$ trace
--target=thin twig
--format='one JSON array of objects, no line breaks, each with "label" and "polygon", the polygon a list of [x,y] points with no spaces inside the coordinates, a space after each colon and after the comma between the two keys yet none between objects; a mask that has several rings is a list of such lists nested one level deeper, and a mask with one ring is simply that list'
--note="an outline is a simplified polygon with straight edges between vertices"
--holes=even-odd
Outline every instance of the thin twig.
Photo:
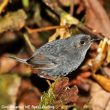
[{"label": "thin twig", "polygon": [[50,88],[52,84],[51,83],[47,78],[46,82],[47,82],[49,86]]},{"label": "thin twig", "polygon": [[31,43],[29,38],[27,34],[24,34],[23,36],[27,44],[32,52],[33,54],[35,52],[35,48]]},{"label": "thin twig", "polygon": [[49,26],[41,28],[35,29],[31,29],[27,27],[25,27],[29,33],[32,33],[45,31],[52,30],[58,28],[66,28],[68,26],[63,25],[65,26],[61,25],[63,26]]},{"label": "thin twig", "polygon": [[71,0],[70,11],[70,15],[72,16],[74,12],[74,0]]}]

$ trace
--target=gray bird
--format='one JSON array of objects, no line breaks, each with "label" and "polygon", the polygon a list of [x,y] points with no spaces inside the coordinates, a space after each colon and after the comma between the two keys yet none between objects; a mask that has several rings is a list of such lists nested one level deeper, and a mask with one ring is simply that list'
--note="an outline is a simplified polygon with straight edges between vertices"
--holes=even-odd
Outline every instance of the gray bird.
[{"label": "gray bird", "polygon": [[79,34],[65,39],[61,39],[50,42],[43,45],[43,46],[36,50],[36,52],[30,58],[26,59],[22,59],[14,57],[17,61],[24,63],[29,64],[35,68],[41,70],[41,73],[39,73],[40,78],[41,77],[45,77],[46,75],[54,77],[62,76],[66,76],[67,75],[71,72],[77,69],[79,66],[83,61],[87,52],[87,51],[91,45],[93,41],[94,41],[98,39],[96,37],[92,37],[89,35],[81,34]]}]

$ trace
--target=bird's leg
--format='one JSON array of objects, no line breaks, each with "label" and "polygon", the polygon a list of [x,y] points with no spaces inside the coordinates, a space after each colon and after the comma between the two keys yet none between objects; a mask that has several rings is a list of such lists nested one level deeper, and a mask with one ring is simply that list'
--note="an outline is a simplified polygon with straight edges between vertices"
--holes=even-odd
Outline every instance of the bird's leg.
[{"label": "bird's leg", "polygon": [[44,74],[39,73],[41,74],[37,74],[42,78],[46,78],[45,79],[54,81],[56,78],[55,76],[50,76],[46,74],[42,73]]}]

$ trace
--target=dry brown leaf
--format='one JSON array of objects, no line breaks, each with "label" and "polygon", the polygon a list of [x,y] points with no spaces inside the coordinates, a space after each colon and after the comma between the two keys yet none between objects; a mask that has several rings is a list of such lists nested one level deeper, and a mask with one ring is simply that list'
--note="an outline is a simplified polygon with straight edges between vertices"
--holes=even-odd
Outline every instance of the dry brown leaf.
[{"label": "dry brown leaf", "polygon": [[21,75],[30,75],[32,72],[32,68],[28,65],[20,63],[20,64],[16,66],[16,67],[12,69],[12,72],[16,72],[20,74]]},{"label": "dry brown leaf", "polygon": [[101,41],[99,45],[97,51],[98,51],[98,55],[95,57],[96,58],[92,60],[91,69],[94,74],[101,66],[103,64],[106,57],[107,47],[107,40],[109,40],[105,38],[103,41]]},{"label": "dry brown leaf", "polygon": [[[108,44],[107,54],[107,58],[106,59],[107,63],[110,63],[110,44]],[[109,40],[109,42],[110,42],[110,41]]]},{"label": "dry brown leaf", "polygon": [[17,38],[16,34],[17,33],[13,32],[7,31],[9,32],[6,32],[2,34],[0,34],[0,44],[6,45],[6,44],[10,45],[7,43],[14,42]]},{"label": "dry brown leaf", "polygon": [[36,88],[34,87],[33,86],[29,80],[23,79],[22,79],[20,87],[19,85],[19,90],[21,91],[18,91],[17,96],[17,100],[16,100],[18,105],[21,106],[19,105],[26,106],[30,105],[30,107],[29,107],[30,109],[33,104],[35,106],[39,104],[41,95],[40,91]]},{"label": "dry brown leaf", "polygon": [[54,89],[54,93],[57,94],[61,92],[59,91],[62,91],[65,87],[69,85],[69,79],[67,78],[62,78],[62,80],[58,80],[60,81],[56,83]]},{"label": "dry brown leaf", "polygon": [[16,61],[10,58],[7,57],[10,55],[5,54],[7,55],[3,55],[0,59],[0,74],[6,73],[12,69],[17,63]]},{"label": "dry brown leaf", "polygon": [[[65,24],[65,28],[57,28],[55,33],[50,37],[49,38],[49,42],[50,42],[57,39],[58,35],[60,38],[61,39],[66,38],[70,36],[72,34],[68,31],[70,30],[66,27],[67,23],[67,19],[64,19],[62,16],[61,19],[60,25],[62,26],[63,25],[64,26]],[[66,18],[70,17],[71,19],[71,16],[69,15],[65,17],[68,17]]]},{"label": "dry brown leaf", "polygon": [[[63,78],[59,78],[56,82],[54,86],[54,93],[55,99],[54,103],[56,106],[56,107],[61,109],[62,106],[68,104],[69,105],[70,104],[74,104],[78,99],[78,94],[77,96],[78,92],[78,88],[76,86],[72,86],[70,89],[69,84],[69,79],[66,77],[61,77]],[[64,110],[66,110],[65,108]]]},{"label": "dry brown leaf", "polygon": [[4,10],[4,8],[8,5],[9,1],[10,0],[4,0],[0,2],[0,15]]},{"label": "dry brown leaf", "polygon": [[90,94],[91,98],[89,104],[89,106],[92,108],[89,110],[93,109],[91,110],[110,110],[110,93],[102,89],[97,83],[93,82],[91,84],[91,90]]},{"label": "dry brown leaf", "polygon": [[101,86],[101,87],[105,89],[105,90],[110,92],[110,79],[105,77],[106,76],[98,75],[95,74],[98,69],[103,65],[101,64],[105,64],[104,63],[108,49],[108,44],[107,46],[108,39],[106,38],[102,41],[101,41],[99,45],[97,51],[98,51],[98,55],[95,57],[96,58],[92,60],[91,65],[91,69],[93,73],[92,76]]},{"label": "dry brown leaf", "polygon": [[72,0],[58,0],[59,4],[63,5],[64,6],[70,6]]},{"label": "dry brown leaf", "polygon": [[106,76],[107,75],[110,79],[110,66],[105,66],[102,68]]},{"label": "dry brown leaf", "polygon": [[56,28],[56,32],[49,38],[49,42],[50,42],[57,39],[57,37],[60,37],[60,39],[66,38],[70,36],[71,34],[69,31],[68,26],[69,28],[72,24],[77,25],[79,22],[79,20],[73,17],[69,14],[67,13],[58,6],[57,2],[48,0],[44,0],[44,3],[54,11],[60,16],[60,26],[65,26],[65,28],[57,29]]},{"label": "dry brown leaf", "polygon": [[109,92],[110,92],[110,78],[107,78],[101,75],[97,74],[92,74],[92,77],[100,84],[102,88],[105,88],[103,89]]},{"label": "dry brown leaf", "polygon": [[25,19],[26,21],[27,16],[24,10],[21,9],[15,12],[11,12],[7,13],[4,17],[1,17],[0,22],[0,33],[1,33],[5,32],[9,30],[13,31],[11,30],[16,31],[17,31],[21,29],[25,24]]},{"label": "dry brown leaf", "polygon": [[108,16],[106,12],[103,7],[98,0],[83,0],[86,7],[86,15],[85,22],[86,20],[85,24],[92,29],[97,31],[97,33],[101,33],[107,37],[109,38],[110,36],[110,30],[109,29],[110,25],[110,21]]},{"label": "dry brown leaf", "polygon": [[74,79],[70,82],[70,85],[76,85],[83,90],[87,92],[90,90],[90,84],[88,80],[87,79],[91,74],[91,73],[87,71],[85,72],[80,73],[80,75],[79,75]]}]

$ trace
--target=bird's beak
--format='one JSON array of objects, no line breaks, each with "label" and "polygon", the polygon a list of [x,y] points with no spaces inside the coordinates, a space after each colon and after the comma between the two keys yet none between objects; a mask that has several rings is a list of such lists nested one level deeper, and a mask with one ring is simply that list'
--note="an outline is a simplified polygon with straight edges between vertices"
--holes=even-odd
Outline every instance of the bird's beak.
[{"label": "bird's beak", "polygon": [[92,42],[102,40],[102,38],[96,36],[92,36],[91,39]]}]

